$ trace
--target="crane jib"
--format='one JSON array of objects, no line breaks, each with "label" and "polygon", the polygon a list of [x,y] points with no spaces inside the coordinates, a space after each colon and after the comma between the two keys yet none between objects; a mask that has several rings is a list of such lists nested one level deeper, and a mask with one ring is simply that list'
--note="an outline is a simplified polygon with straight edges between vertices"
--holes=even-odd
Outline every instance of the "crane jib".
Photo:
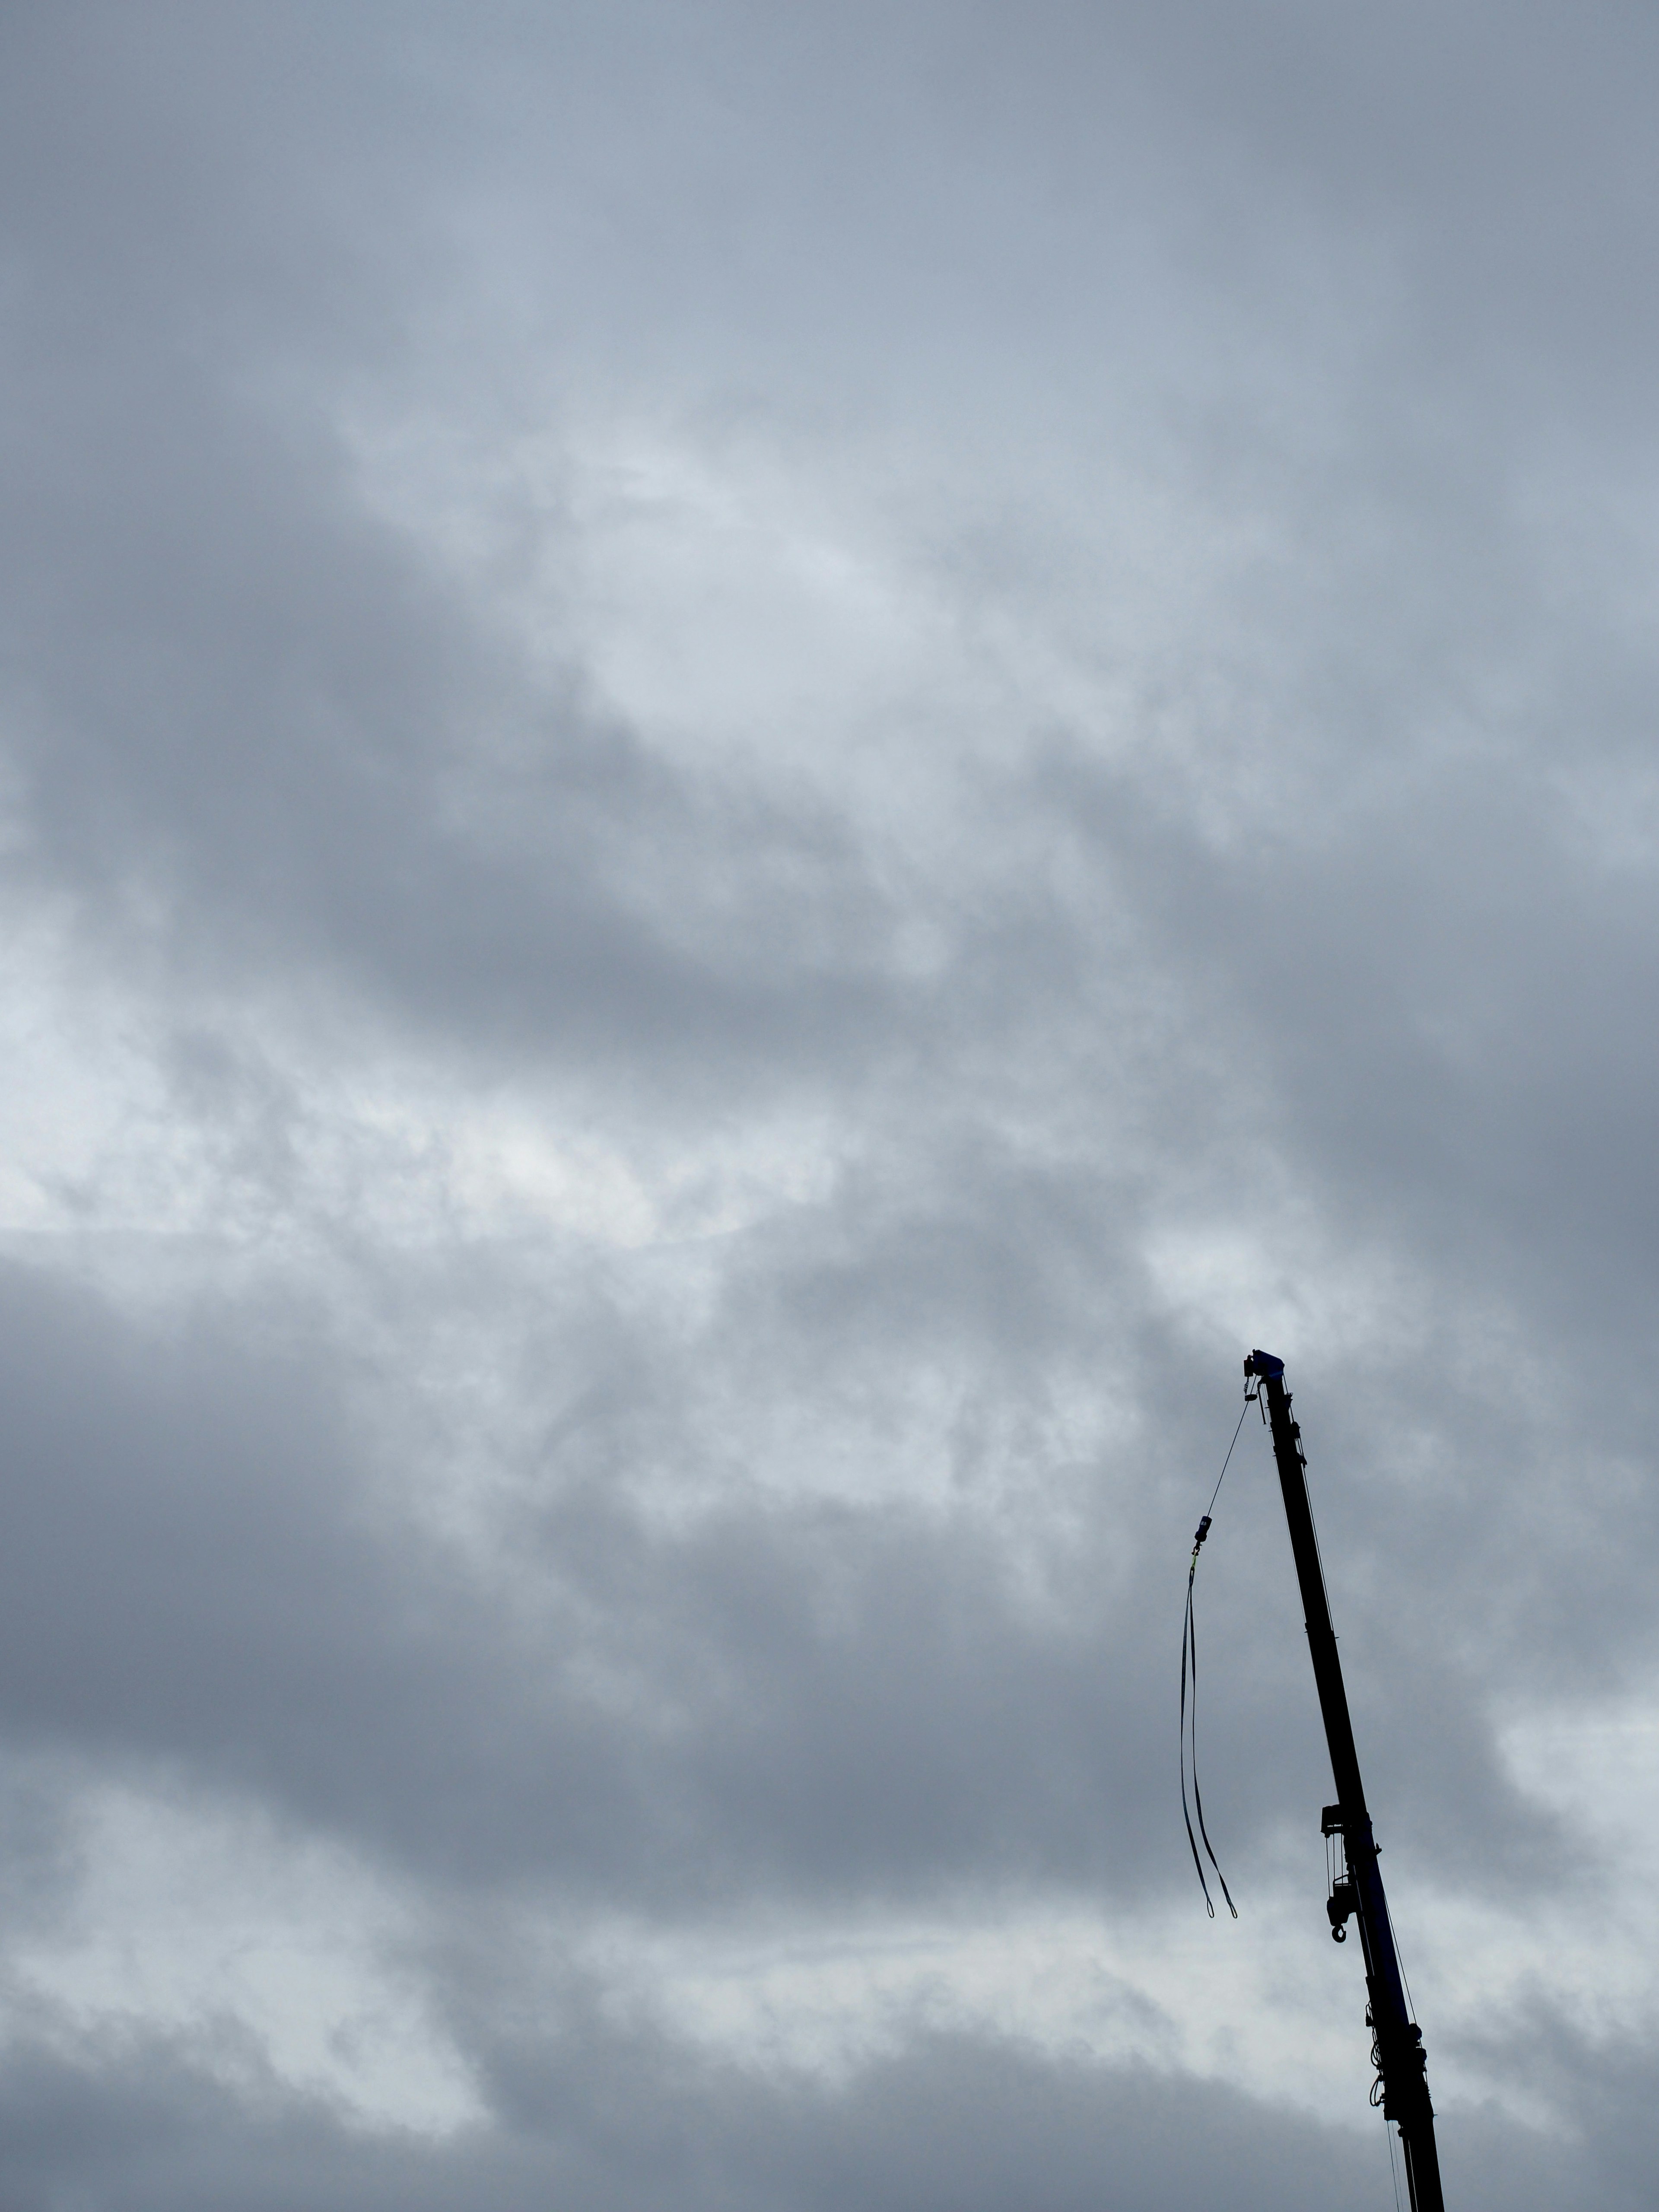
[{"label": "crane jib", "polygon": [[1265,1403],[1306,1621],[1309,1644],[1338,1801],[1324,1811],[1325,1835],[1340,1838],[1346,1875],[1334,1886],[1328,1906],[1333,1934],[1341,1940],[1350,1915],[1359,1929],[1369,2000],[1367,2023],[1372,2028],[1378,2099],[1400,2134],[1413,2212],[1444,2212],[1422,2034],[1410,2014],[1367,1808],[1309,1498],[1299,1426],[1293,1418],[1281,1359],[1255,1349],[1243,1364]]}]

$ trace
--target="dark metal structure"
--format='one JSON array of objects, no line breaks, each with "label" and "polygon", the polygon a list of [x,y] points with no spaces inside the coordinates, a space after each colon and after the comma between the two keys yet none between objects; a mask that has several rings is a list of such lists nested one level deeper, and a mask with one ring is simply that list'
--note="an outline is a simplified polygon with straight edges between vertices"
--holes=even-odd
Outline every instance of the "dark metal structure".
[{"label": "dark metal structure", "polygon": [[1344,1941],[1350,1916],[1358,1925],[1368,1992],[1367,2025],[1371,2027],[1377,2081],[1372,2097],[1399,2130],[1413,2212],[1444,2212],[1422,2033],[1411,2018],[1378,1863],[1378,1851],[1365,1799],[1306,1485],[1305,1464],[1280,1358],[1255,1349],[1244,1364],[1267,1411],[1304,1613],[1311,1659],[1330,1756],[1338,1802],[1324,1809],[1322,1826],[1334,1854],[1332,1888],[1327,1908],[1334,1939]]}]

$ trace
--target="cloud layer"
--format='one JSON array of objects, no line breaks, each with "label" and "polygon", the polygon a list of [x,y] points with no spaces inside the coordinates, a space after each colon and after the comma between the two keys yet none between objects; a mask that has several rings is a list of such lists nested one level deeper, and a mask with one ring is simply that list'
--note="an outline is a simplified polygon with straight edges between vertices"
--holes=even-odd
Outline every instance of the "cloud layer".
[{"label": "cloud layer", "polygon": [[1323,1751],[1265,1439],[1247,1424],[1200,1577],[1206,1806],[1244,1918],[1204,1920],[1174,1792],[1174,1651],[1185,1557],[1258,1342],[1291,1363],[1355,1712],[1460,2207],[1644,2203],[1659,2009],[1643,1965],[1659,1657],[1652,1601],[1656,873],[1652,26],[1633,12],[1129,9],[660,8],[56,10],[0,32],[0,577],[5,1091],[0,1097],[0,1857],[6,2203],[875,2207],[1389,2202],[1353,1961],[1322,1938]]}]

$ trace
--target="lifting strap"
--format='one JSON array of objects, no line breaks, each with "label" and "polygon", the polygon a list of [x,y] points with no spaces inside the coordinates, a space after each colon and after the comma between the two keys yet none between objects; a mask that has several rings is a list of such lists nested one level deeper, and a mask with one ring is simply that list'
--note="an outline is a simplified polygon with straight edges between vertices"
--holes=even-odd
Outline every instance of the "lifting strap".
[{"label": "lifting strap", "polygon": [[[1249,1392],[1209,1504],[1196,1529],[1190,1560],[1182,1640],[1180,1716],[1180,1759],[1182,1811],[1190,1848],[1210,1918],[1216,1916],[1197,1840],[1200,1838],[1232,1918],[1239,1917],[1209,1838],[1203,1813],[1197,1765],[1197,1667],[1194,1610],[1194,1582],[1199,1553],[1211,1528],[1214,1505],[1254,1394]],[[1187,1789],[1189,1763],[1192,1780],[1192,1805],[1196,1813],[1198,1826],[1195,1836]],[[1191,1683],[1190,1723],[1188,1697],[1189,1672]]]}]

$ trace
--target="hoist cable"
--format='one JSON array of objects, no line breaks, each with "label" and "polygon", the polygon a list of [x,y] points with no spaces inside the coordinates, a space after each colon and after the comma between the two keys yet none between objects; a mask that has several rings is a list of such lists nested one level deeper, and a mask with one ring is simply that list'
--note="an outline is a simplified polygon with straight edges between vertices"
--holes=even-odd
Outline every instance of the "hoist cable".
[{"label": "hoist cable", "polygon": [[1253,1391],[1247,1391],[1245,1401],[1223,1463],[1206,1513],[1203,1517],[1203,1524],[1206,1532],[1223,1481],[1241,1431],[1249,1403],[1255,1402],[1256,1394]]},{"label": "hoist cable", "polygon": [[1394,2192],[1395,2212],[1401,2212],[1400,2183],[1394,2144],[1394,2129],[1385,2115],[1383,2124]]},{"label": "hoist cable", "polygon": [[[1197,1766],[1197,1668],[1194,1608],[1194,1581],[1199,1553],[1211,1527],[1214,1506],[1251,1400],[1248,1395],[1206,1510],[1196,1531],[1190,1562],[1183,1628],[1180,1700],[1180,1757],[1182,1812],[1190,1848],[1210,1918],[1216,1916],[1199,1849],[1200,1837],[1232,1917],[1239,1917],[1206,1832]],[[1190,1747],[1193,1810],[1196,1811],[1198,1827],[1195,1836],[1187,1790]],[[1188,1674],[1191,1680],[1190,1723],[1188,1718]]]}]

